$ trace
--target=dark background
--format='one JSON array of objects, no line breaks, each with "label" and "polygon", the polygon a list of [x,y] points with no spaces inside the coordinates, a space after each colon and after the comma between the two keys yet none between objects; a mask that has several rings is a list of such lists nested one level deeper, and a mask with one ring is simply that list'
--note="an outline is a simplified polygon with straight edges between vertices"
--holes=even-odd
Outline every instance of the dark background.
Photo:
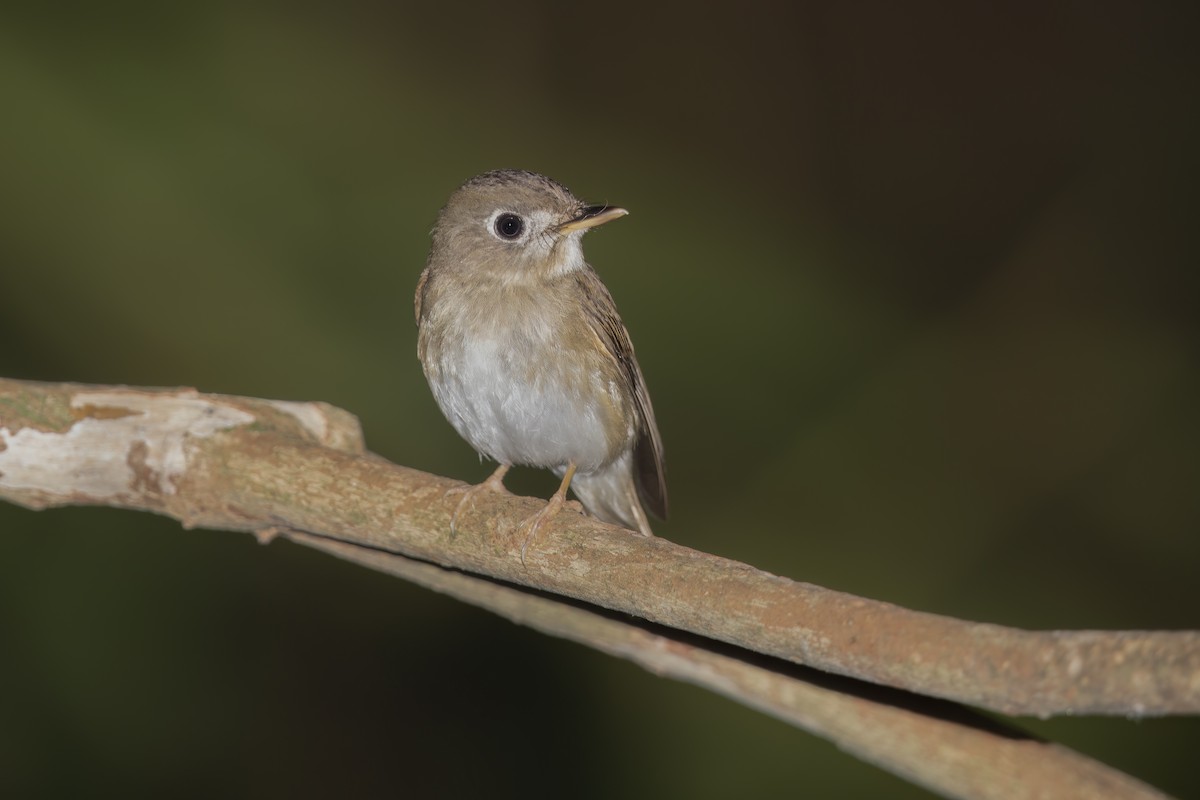
[{"label": "dark background", "polygon": [[[0,376],[161,386],[339,404],[361,416],[370,448],[397,462],[475,482],[488,471],[436,411],[416,361],[411,299],[437,209],[464,178],[507,165],[547,172],[589,200],[622,204],[633,213],[585,242],[633,334],[666,440],[673,515],[662,536],[795,578],[936,613],[1030,628],[1195,628],[1200,626],[1200,404],[1197,211],[1200,49],[1186,4],[798,4],[785,14],[743,4],[347,3],[266,9],[247,4],[95,4],[0,12]],[[0,505],[0,779],[22,796],[492,796],[926,796],[783,723],[400,582],[282,542],[263,548],[245,534],[183,530],[171,520],[99,508],[32,512]],[[1176,793],[1194,793],[1198,720],[1067,719],[1018,722]],[[547,497],[554,479],[523,470],[511,485]]]}]

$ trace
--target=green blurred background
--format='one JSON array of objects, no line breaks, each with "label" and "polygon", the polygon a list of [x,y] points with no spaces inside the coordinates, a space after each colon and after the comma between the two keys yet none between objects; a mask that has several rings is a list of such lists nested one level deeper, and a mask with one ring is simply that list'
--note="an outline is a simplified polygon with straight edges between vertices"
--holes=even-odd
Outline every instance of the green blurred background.
[{"label": "green blurred background", "polygon": [[[397,462],[474,482],[489,472],[436,411],[416,361],[411,299],[437,209],[464,178],[508,165],[552,174],[584,198],[626,205],[632,216],[587,238],[587,252],[617,299],[648,378],[667,448],[673,516],[662,536],[808,582],[954,616],[1033,628],[1194,628],[1200,626],[1200,403],[1197,208],[1200,58],[1188,5],[803,3],[770,12],[747,5],[348,2],[273,8],[242,3],[83,4],[0,11],[0,376],[159,386],[339,404],[361,416],[370,448]],[[31,512],[0,505],[0,783],[7,796],[450,796],[923,797],[927,794],[772,719],[403,583],[282,542],[261,548],[246,534],[182,530],[171,520],[99,508]],[[1021,723],[1178,794],[1194,793],[1200,720],[1072,719]],[[522,470],[512,487],[548,497],[553,478]]]}]

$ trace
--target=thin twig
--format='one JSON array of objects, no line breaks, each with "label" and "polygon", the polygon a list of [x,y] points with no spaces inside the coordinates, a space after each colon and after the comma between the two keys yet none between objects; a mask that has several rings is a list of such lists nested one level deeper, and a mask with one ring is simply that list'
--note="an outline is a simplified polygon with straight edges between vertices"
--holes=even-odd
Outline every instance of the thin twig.
[{"label": "thin twig", "polygon": [[764,658],[708,640],[551,598],[542,594],[392,554],[296,531],[283,531],[288,539],[399,577],[490,610],[523,625],[633,661],[654,674],[685,681],[710,690],[827,739],[856,756],[947,797],[1016,800],[1027,798],[1162,798],[1163,794],[1117,771],[1060,746],[1029,737],[948,702],[921,697],[832,676],[775,659]]}]

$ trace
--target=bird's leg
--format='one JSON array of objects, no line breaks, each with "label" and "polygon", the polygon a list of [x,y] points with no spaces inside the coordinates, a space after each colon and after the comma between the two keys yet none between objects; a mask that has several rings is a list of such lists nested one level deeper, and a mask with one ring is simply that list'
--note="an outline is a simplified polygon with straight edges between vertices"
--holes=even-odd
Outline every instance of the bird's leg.
[{"label": "bird's leg", "polygon": [[450,529],[452,537],[456,532],[457,518],[464,507],[478,492],[485,491],[503,494],[509,494],[503,483],[503,479],[511,465],[500,464],[496,470],[480,484],[468,487],[460,487],[449,490],[445,496],[460,493],[464,495],[456,507],[451,519]]},{"label": "bird's leg", "polygon": [[521,561],[524,565],[526,552],[538,529],[544,521],[556,515],[563,505],[571,482],[577,468],[572,461],[568,465],[559,488],[549,500],[546,506],[525,522],[521,527],[528,530],[520,551]]}]

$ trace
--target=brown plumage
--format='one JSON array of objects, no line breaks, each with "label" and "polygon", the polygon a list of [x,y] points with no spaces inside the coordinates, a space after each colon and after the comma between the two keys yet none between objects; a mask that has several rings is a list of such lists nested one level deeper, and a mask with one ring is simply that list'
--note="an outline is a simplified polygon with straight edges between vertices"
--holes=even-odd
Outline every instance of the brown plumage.
[{"label": "brown plumage", "polygon": [[554,180],[530,172],[503,170],[476,176],[455,192],[439,216],[427,265],[418,283],[415,300],[419,358],[439,406],[457,431],[481,454],[500,463],[496,472],[462,499],[464,504],[477,489],[500,490],[507,467],[518,464],[551,469],[564,480],[548,506],[530,521],[526,546],[542,520],[557,512],[569,486],[591,515],[651,536],[643,504],[655,515],[666,518],[667,498],[662,445],[649,395],[629,336],[608,290],[583,258],[580,240],[586,230],[626,214],[624,209],[585,205]]}]

